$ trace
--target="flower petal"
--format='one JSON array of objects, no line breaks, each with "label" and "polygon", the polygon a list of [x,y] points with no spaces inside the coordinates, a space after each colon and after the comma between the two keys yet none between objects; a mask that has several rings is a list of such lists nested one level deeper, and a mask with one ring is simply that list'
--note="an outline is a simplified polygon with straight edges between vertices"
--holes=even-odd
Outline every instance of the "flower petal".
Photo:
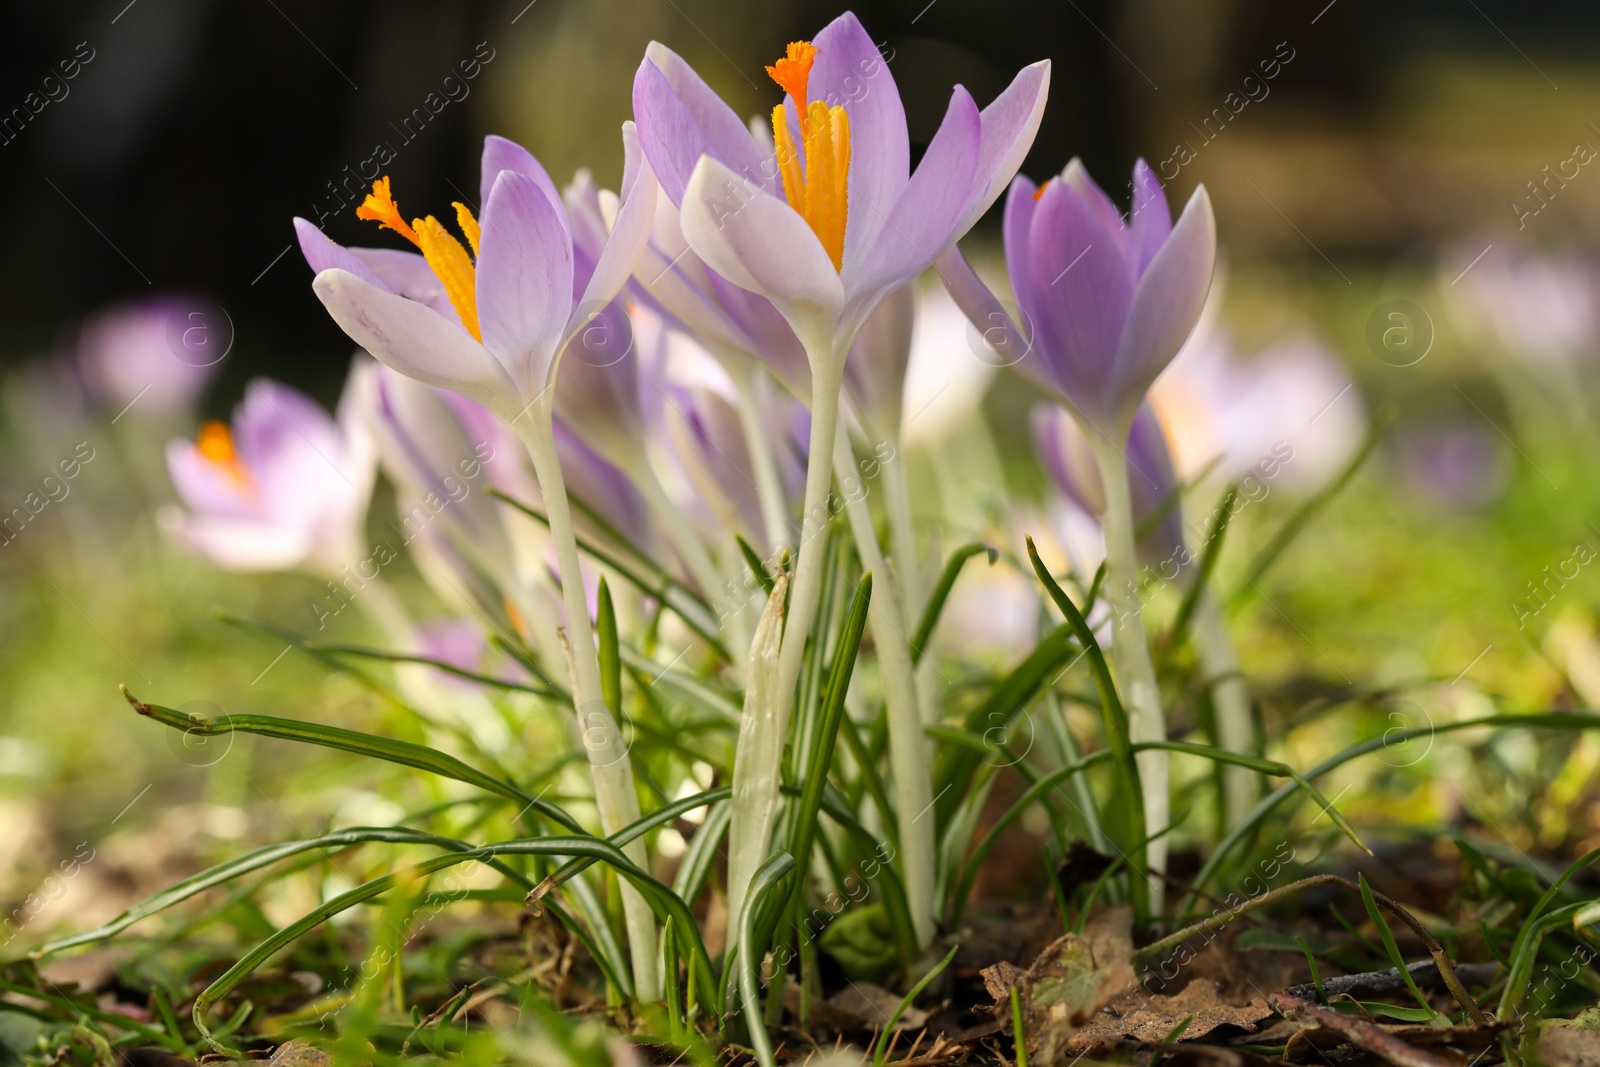
[{"label": "flower petal", "polygon": [[506,370],[528,401],[542,391],[573,307],[573,250],[561,209],[550,202],[536,181],[516,171],[501,171],[485,206],[476,276],[476,293],[483,344]]},{"label": "flower petal", "polygon": [[[623,139],[625,151],[625,180],[621,195],[621,203],[603,250],[584,290],[578,309],[597,308],[613,299],[622,288],[649,238],[655,213],[658,186],[653,173],[641,150],[635,125],[632,121],[623,123]],[[626,180],[631,173],[631,183]]]},{"label": "flower petal", "polygon": [[564,228],[568,223],[561,209],[563,201],[559,191],[545,169],[529,151],[511,140],[495,135],[485,137],[481,163],[479,213],[486,211],[494,183],[501,171],[510,170],[532,179],[555,208]]},{"label": "flower petal", "polygon": [[799,333],[802,322],[813,329],[826,322],[830,330],[843,305],[845,290],[827,253],[804,219],[785,202],[744,181],[723,162],[707,155],[695,166],[682,202],[683,236],[707,264],[735,284],[772,299]]},{"label": "flower petal", "polygon": [[1215,216],[1207,193],[1203,185],[1197,188],[1171,233],[1141,279],[1131,301],[1126,332],[1122,335],[1115,359],[1115,376],[1109,400],[1116,409],[1136,403],[1189,337],[1204,306],[1214,270],[1216,250]]},{"label": "flower petal", "polygon": [[1027,245],[1029,284],[1019,296],[1033,331],[1033,339],[1057,387],[1078,407],[1080,414],[1097,421],[1111,412],[1107,404],[1117,354],[1134,289],[1120,251],[1102,216],[1074,185],[1059,180],[1046,186],[1033,214]]},{"label": "flower petal", "polygon": [[333,269],[319,273],[313,284],[314,291],[346,334],[386,365],[417,380],[458,392],[496,411],[520,410],[515,384],[493,355],[458,325],[445,320],[424,305],[389,293],[343,270]]},{"label": "flower petal", "polygon": [[845,386],[869,434],[877,440],[897,440],[903,412],[906,370],[910,355],[915,308],[915,288],[908,283],[891,292],[868,319],[850,350],[845,367]]},{"label": "flower petal", "polygon": [[1112,238],[1116,248],[1125,261],[1131,278],[1136,278],[1130,254],[1131,242],[1126,223],[1119,209],[1095,181],[1079,159],[1074,157],[1062,173],[1062,180],[1075,190],[1092,210],[1106,231]]},{"label": "flower petal", "polygon": [[897,86],[880,52],[853,13],[845,11],[815,36],[816,56],[809,76],[808,95],[829,105],[846,107],[850,125],[851,157],[848,179],[850,218],[845,237],[844,263],[855,262],[869,250],[910,178],[910,152],[905,113]]},{"label": "flower petal", "polygon": [[1169,207],[1160,181],[1142,158],[1136,161],[1133,173],[1132,218],[1130,229],[1131,246],[1137,275],[1142,276],[1169,235],[1172,227]]},{"label": "flower petal", "polygon": [[1051,68],[1049,60],[1044,60],[1024,68],[1007,88],[982,111],[982,141],[967,210],[957,228],[959,237],[985,214],[1016,173],[1033,142],[1040,124],[1048,92]]},{"label": "flower petal", "polygon": [[[868,315],[884,293],[920,273],[950,245],[967,204],[982,133],[981,115],[974,101],[964,87],[955,87],[943,121],[898,200],[894,204],[875,241],[856,265],[846,264],[844,275],[853,306],[861,306]],[[864,214],[875,214],[882,206],[850,204],[851,225]]]},{"label": "flower petal", "polygon": [[169,536],[223,569],[246,572],[266,572],[292,569],[306,562],[313,553],[313,530],[286,528],[269,523],[210,514],[189,514],[175,507],[166,507],[158,513],[159,524]]},{"label": "flower petal", "polygon": [[[936,263],[935,267],[948,293],[969,322],[972,332],[966,335],[978,361],[994,367],[1013,366],[1046,389],[1052,386],[1041,360],[1032,350],[1024,319],[1015,303],[1002,303],[979,277],[962,254],[958,246],[953,245]],[[976,346],[981,343],[986,351],[976,352]]]},{"label": "flower petal", "polygon": [[442,283],[420,254],[396,249],[352,248],[349,252],[372,273],[382,288],[425,304],[452,322],[460,323],[460,319]]},{"label": "flower petal", "polygon": [[633,106],[642,146],[666,196],[681,208],[696,163],[702,155],[710,155],[769,192],[777,192],[777,166],[771,155],[763,156],[741,120],[681,57],[660,43],[652,41],[634,79]]},{"label": "flower petal", "polygon": [[327,269],[340,269],[350,272],[368,283],[390,291],[392,287],[380,280],[361,256],[334,241],[308,220],[296,216],[293,221],[297,240],[305,260],[316,275]]}]

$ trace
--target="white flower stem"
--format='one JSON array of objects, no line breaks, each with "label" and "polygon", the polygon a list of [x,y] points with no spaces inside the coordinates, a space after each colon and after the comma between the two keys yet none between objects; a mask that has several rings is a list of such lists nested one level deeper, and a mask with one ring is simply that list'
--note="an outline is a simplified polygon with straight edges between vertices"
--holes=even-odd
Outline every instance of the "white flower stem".
[{"label": "white flower stem", "polygon": [[779,806],[784,737],[777,699],[778,666],[787,576],[779,574],[758,623],[750,651],[742,717],[739,728],[732,782],[732,817],[729,825],[727,898],[729,949],[735,944],[751,879],[768,857],[772,831]]},{"label": "white flower stem", "polygon": [[832,453],[838,418],[839,396],[842,383],[843,353],[834,353],[831,342],[807,342],[808,357],[812,368],[811,424],[804,498],[788,613],[782,643],[777,697],[785,730],[794,699],[806,643],[820,596],[821,572],[821,547],[818,537],[830,519],[827,499],[832,480]]},{"label": "white flower stem", "polygon": [[[912,510],[904,440],[903,436],[894,442],[895,454],[881,465],[887,499],[895,573],[903,603],[906,633],[914,634],[925,609],[927,591],[923,582]],[[924,649],[922,658],[915,669],[917,699],[922,721],[927,726],[938,720],[938,672],[934,657]]]},{"label": "white flower stem", "polygon": [[[1253,755],[1254,737],[1249,690],[1243,677],[1224,613],[1208,587],[1199,592],[1194,608],[1193,632],[1202,668],[1211,689],[1219,743],[1224,749],[1240,754]],[[1256,774],[1246,767],[1227,765],[1222,768],[1224,828],[1234,826],[1253,806],[1257,799]]]},{"label": "white flower stem", "polygon": [[[595,639],[589,615],[572,517],[556,448],[548,389],[545,398],[531,406],[513,425],[529,451],[541,491],[560,570],[572,665],[574,702],[589,760],[603,830],[608,836],[640,817],[631,766],[622,735],[602,695]],[[657,970],[655,917],[644,897],[628,882],[619,878],[631,957],[636,998],[643,1003],[661,999]],[[648,860],[642,838],[622,849],[630,861],[647,870]]]},{"label": "white flower stem", "polygon": [[[1128,434],[1124,424],[1119,435],[1108,438],[1093,426],[1085,427],[1104,488],[1106,508],[1101,521],[1106,543],[1106,592],[1113,618],[1112,658],[1120,694],[1128,715],[1131,740],[1135,743],[1167,739],[1164,717],[1160,704],[1159,690],[1143,624],[1133,513],[1125,447]],[[1143,801],[1146,835],[1157,835],[1167,827],[1170,814],[1167,753],[1163,750],[1145,750],[1136,755]],[[1167,840],[1162,836],[1148,843],[1145,854],[1150,873],[1150,906],[1153,914],[1161,913],[1165,884],[1158,875],[1166,868]]]},{"label": "white flower stem", "polygon": [[731,368],[738,395],[738,407],[742,429],[756,482],[766,541],[764,550],[771,551],[788,540],[789,526],[784,489],[772,445],[770,429],[763,420],[759,405],[756,376],[761,372],[753,367],[740,367],[730,359],[724,363]]},{"label": "white flower stem", "polygon": [[897,578],[886,564],[856,468],[854,455],[843,426],[836,429],[835,473],[841,485],[852,529],[864,567],[875,576],[869,620],[885,687],[891,769],[893,773],[905,889],[919,949],[929,944],[934,936],[935,856],[929,745],[924,733]]}]

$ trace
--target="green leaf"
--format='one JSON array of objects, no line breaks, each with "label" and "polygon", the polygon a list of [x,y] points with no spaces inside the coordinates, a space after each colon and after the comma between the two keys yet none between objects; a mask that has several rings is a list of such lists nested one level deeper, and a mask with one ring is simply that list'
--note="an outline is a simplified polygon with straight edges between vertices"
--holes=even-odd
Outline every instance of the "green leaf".
[{"label": "green leaf", "polygon": [[621,684],[621,665],[616,616],[606,578],[602,575],[599,582],[596,625],[597,637],[597,648],[602,698],[613,719],[620,722],[623,718]]},{"label": "green leaf", "polygon": [[980,553],[987,555],[989,564],[993,565],[999,557],[996,549],[980,542],[974,542],[959,547],[951,554],[929,599],[910,644],[910,650],[913,663],[919,662],[938,622],[954,584],[967,561]]},{"label": "green leaf", "polygon": [[1399,950],[1386,918],[1378,907],[1364,874],[1358,872],[1358,884],[1365,909],[1380,935],[1387,954],[1409,990],[1422,1008],[1428,1009],[1430,1020],[1433,1014],[1431,1007],[1409,971],[1407,962]]},{"label": "green leaf", "polygon": [[753,1051],[762,1067],[774,1067],[776,1060],[764,1022],[760,999],[759,968],[767,950],[763,943],[759,952],[751,951],[757,936],[756,928],[757,914],[796,866],[794,857],[784,850],[775,853],[758,869],[753,878],[748,905],[742,914],[739,945],[734,951],[738,964],[738,982],[740,998]]},{"label": "green leaf", "polygon": [[1187,630],[1202,591],[1208,586],[1215,567],[1238,493],[1238,484],[1232,484],[1228,488],[1214,514],[1214,520],[1208,533],[1199,567],[1183,598],[1170,630],[1169,641],[1174,645],[1181,641]]},{"label": "green leaf", "polygon": [[927,987],[954,959],[960,948],[959,944],[952,947],[942,960],[927,972],[910,990],[886,1023],[875,1046],[873,1061],[874,1067],[882,1067],[886,1060],[895,1026],[915,1000]]},{"label": "green leaf", "polygon": [[[1038,576],[1085,650],[1101,701],[1102,716],[1107,742],[1117,767],[1117,790],[1126,830],[1125,842],[1131,844],[1145,837],[1142,791],[1137,766],[1133,755],[1127,717],[1119,698],[1106,661],[1092,630],[1077,607],[1054,580],[1040,558],[1031,537],[1027,541],[1029,557]],[[1143,870],[1135,870],[1129,882],[1137,914],[1146,915],[1148,891]]]}]

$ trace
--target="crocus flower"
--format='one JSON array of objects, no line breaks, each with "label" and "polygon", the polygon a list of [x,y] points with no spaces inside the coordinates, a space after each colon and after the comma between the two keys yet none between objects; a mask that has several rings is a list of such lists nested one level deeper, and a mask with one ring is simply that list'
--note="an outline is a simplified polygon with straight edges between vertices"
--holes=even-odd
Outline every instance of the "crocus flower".
[{"label": "crocus flower", "polygon": [[1037,130],[1050,77],[1047,61],[1030,66],[982,113],[965,89],[956,87],[945,117],[913,175],[910,171],[909,139],[899,92],[879,51],[853,14],[846,12],[820,31],[813,42],[796,42],[767,71],[788,96],[773,111],[773,140],[757,137],[681,58],[658,42],[651,44],[635,78],[633,99],[642,143],[669,199],[681,212],[682,236],[701,259],[726,280],[770,299],[810,348],[828,347],[838,358],[883,297],[924,269],[989,207],[1020,164]]},{"label": "crocus flower", "polygon": [[[304,570],[322,577],[340,577],[343,569],[364,563],[363,524],[375,474],[374,450],[353,409],[348,388],[336,420],[311,399],[281,383],[260,378],[250,384],[230,426],[213,420],[202,425],[196,442],[174,440],[168,447],[168,464],[173,483],[187,510],[171,507],[161,512],[161,523],[173,537],[225,569],[247,571]],[[359,364],[351,378],[360,379]]]},{"label": "crocus flower", "polygon": [[[1151,384],[1178,352],[1198,321],[1210,285],[1216,253],[1215,220],[1205,187],[1198,187],[1176,223],[1172,223],[1162,185],[1142,159],[1133,168],[1133,214],[1128,223],[1076,159],[1042,187],[1019,175],[1008,194],[1004,225],[1006,263],[1022,321],[1003,324],[1030,348],[1018,368],[1066,397],[1082,418],[1104,435],[1128,424]],[[982,283],[953,250],[941,265],[941,277],[978,328],[986,331],[1008,317]]]},{"label": "crocus flower", "polygon": [[190,297],[168,296],[114,306],[87,319],[78,336],[75,351],[77,366],[92,401],[113,410],[131,409],[151,414],[170,414],[188,411],[215,372],[231,341],[231,327],[215,307]]},{"label": "crocus flower", "polygon": [[1406,483],[1420,495],[1435,504],[1450,510],[1470,511],[1481,508],[1496,498],[1506,485],[1511,470],[1498,440],[1476,422],[1463,421],[1458,423],[1439,423],[1415,428],[1400,435],[1398,445],[1400,468]]},{"label": "crocus flower", "polygon": [[1458,262],[1471,258],[1473,252],[1451,257],[1440,275],[1453,274],[1452,281],[1440,287],[1452,298],[1454,309],[1473,330],[1491,332],[1505,352],[1539,366],[1570,367],[1591,354],[1600,338],[1600,278],[1591,262],[1576,254],[1541,254],[1505,245],[1498,241],[1463,273]]},{"label": "crocus flower", "polygon": [[342,248],[304,219],[294,220],[303,254],[317,273],[314,290],[346,333],[386,364],[419,381],[456,391],[512,422],[543,396],[552,379],[558,355],[589,322],[593,309],[605,307],[625,283],[652,221],[656,181],[641,157],[631,123],[624,125],[625,163],[622,189],[608,238],[593,259],[577,259],[566,209],[546,171],[529,152],[506,139],[490,136],[484,146],[480,192],[484,215],[480,223],[466,205],[455,204],[457,222],[473,254],[433,216],[404,221],[386,179],[379,180],[358,213],[409,240],[419,252]]},{"label": "crocus flower", "polygon": [[1339,472],[1356,450],[1366,426],[1366,406],[1342,363],[1317,336],[1305,330],[1293,330],[1252,356],[1241,356],[1216,312],[1214,296],[1190,340],[1150,390],[1150,399],[1168,433],[1178,474],[1186,480],[1208,474],[1217,482],[1252,479],[1301,495],[1317,491]]},{"label": "crocus flower", "polygon": [[[1142,528],[1159,514],[1159,518],[1138,543],[1139,554],[1146,566],[1159,567],[1184,546],[1181,509],[1175,497],[1178,485],[1162,424],[1148,403],[1138,409],[1125,447],[1135,522]],[[1035,448],[1053,485],[1083,511],[1099,518],[1106,508],[1103,484],[1089,443],[1075,419],[1059,405],[1043,403],[1034,407],[1030,421]]]}]

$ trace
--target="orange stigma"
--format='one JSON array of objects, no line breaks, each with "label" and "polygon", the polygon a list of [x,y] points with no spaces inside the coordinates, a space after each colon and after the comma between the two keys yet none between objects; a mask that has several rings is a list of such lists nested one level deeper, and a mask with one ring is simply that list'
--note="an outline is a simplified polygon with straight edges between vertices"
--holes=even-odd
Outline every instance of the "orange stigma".
[{"label": "orange stigma", "polygon": [[1032,195],[1032,199],[1036,202],[1042,198],[1052,179],[1048,179],[1037,187],[1035,191]]},{"label": "orange stigma", "polygon": [[213,466],[225,471],[241,484],[248,484],[250,480],[248,471],[236,450],[230,429],[227,424],[217,420],[208,420],[202,424],[197,435],[196,446],[201,456]]},{"label": "orange stigma", "polygon": [[458,224],[471,247],[473,255],[433,216],[411,220],[411,225],[406,224],[391,193],[388,175],[374,181],[372,192],[356,210],[356,217],[380,223],[380,227],[393,230],[417,247],[443,286],[464,327],[477,341],[482,341],[476,306],[474,256],[478,249],[481,228],[469,208],[459,202],[454,204]]},{"label": "orange stigma", "polygon": [[837,271],[841,269],[848,212],[848,173],[851,151],[849,119],[843,106],[807,100],[809,76],[816,56],[816,46],[804,41],[790,43],[785,56],[766,69],[775,82],[784,89],[796,108],[805,160],[803,172],[788,124],[786,106],[780,103],[773,109],[772,118],[776,153],[787,202],[804,218],[823,245]]}]

